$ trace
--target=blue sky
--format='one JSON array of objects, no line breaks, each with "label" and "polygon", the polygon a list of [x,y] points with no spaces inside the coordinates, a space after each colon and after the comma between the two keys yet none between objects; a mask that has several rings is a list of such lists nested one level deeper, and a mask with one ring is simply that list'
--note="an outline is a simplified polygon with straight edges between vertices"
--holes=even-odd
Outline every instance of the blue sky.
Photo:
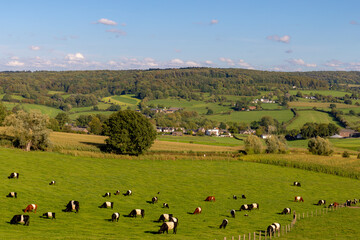
[{"label": "blue sky", "polygon": [[165,0],[92,1],[78,0],[47,1],[43,0],[19,1],[14,0],[2,2],[0,46],[0,71],[11,70],[82,70],[105,69],[138,69],[180,67],[200,67],[241,68],[274,71],[306,71],[335,70],[356,71],[360,70],[360,1],[356,0],[311,0],[294,1],[290,0],[255,0],[243,1],[217,0],[209,1],[183,0],[179,1]]}]

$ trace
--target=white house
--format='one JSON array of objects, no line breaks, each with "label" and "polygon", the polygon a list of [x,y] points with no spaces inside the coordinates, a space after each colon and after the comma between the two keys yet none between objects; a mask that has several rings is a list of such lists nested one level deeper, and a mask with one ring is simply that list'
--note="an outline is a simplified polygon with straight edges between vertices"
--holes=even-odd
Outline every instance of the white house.
[{"label": "white house", "polygon": [[206,135],[213,136],[211,135],[219,136],[219,129],[217,128],[213,128],[215,129],[207,129],[205,132]]}]

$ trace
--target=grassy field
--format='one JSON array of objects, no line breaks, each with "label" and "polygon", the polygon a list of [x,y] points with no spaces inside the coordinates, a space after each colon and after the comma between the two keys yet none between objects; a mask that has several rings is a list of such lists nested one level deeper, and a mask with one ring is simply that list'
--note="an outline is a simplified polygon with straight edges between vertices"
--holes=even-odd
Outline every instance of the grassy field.
[{"label": "grassy field", "polygon": [[317,93],[325,96],[342,97],[346,95],[347,93],[350,97],[351,93],[342,91],[329,90],[291,90],[288,92],[292,95],[296,95],[298,91],[300,91],[302,94],[311,95],[311,92],[314,96]]},{"label": "grassy field", "polygon": [[237,146],[242,145],[245,143],[242,141],[238,140],[234,138],[222,137],[199,136],[191,136],[187,135],[183,136],[160,135],[158,135],[157,138],[158,141],[180,142],[185,143],[191,143],[208,145],[229,146]]},{"label": "grassy field", "polygon": [[[348,198],[353,199],[359,195],[360,182],[356,180],[296,169],[233,160],[223,161],[206,161],[195,158],[184,157],[177,160],[166,161],[150,159],[147,157],[119,159],[104,159],[76,157],[53,153],[32,152],[26,153],[20,150],[0,149],[0,173],[4,179],[0,184],[4,196],[11,191],[17,191],[18,199],[5,198],[0,203],[0,234],[3,239],[170,239],[220,239],[250,232],[265,230],[267,226],[273,222],[278,222],[284,225],[290,223],[292,216],[278,215],[284,207],[289,207],[299,213],[322,208],[314,205],[319,199],[325,199],[329,202],[343,202]],[[173,213],[179,220],[178,234],[160,235],[156,234],[161,224],[156,221],[162,213]],[[30,213],[30,226],[26,227],[8,224],[14,214],[20,214],[22,209],[31,202],[39,205],[38,213]],[[261,209],[245,213],[238,211],[235,220],[229,216],[230,209],[239,209],[242,204],[257,202]],[[80,202],[80,210],[78,214],[61,212],[68,201],[73,199]],[[106,199],[101,196],[106,192],[114,192],[119,189],[122,193],[129,189],[133,191],[132,197],[116,196]],[[145,217],[132,219],[125,216],[134,208],[145,209]],[[358,215],[337,214],[338,222],[351,221],[356,223],[360,220]],[[55,211],[57,220],[41,219],[40,215],[48,211]],[[107,200],[114,202],[114,209],[101,209],[97,207]],[[313,233],[321,231],[326,238],[328,234],[320,223],[312,226]],[[121,214],[119,222],[109,222],[111,214],[117,211]],[[13,170],[20,173],[20,179],[5,179]],[[224,218],[230,219],[226,230],[220,230],[219,225]],[[305,203],[294,203],[293,197],[300,194],[305,199]],[[232,194],[239,195],[246,194],[247,200],[232,200]],[[199,215],[189,214],[198,206],[202,207],[203,213]],[[204,202],[204,198],[211,195],[216,196],[216,202]],[[159,197],[159,204],[148,203],[154,195]],[[291,186],[293,181],[299,181],[303,184],[301,188]],[[167,202],[171,209],[165,209],[161,206],[163,202]],[[47,184],[52,180],[58,181],[53,187]],[[344,236],[356,238],[356,233]]]},{"label": "grassy field", "polygon": [[17,103],[2,102],[2,103],[6,108],[10,110],[17,105],[20,105],[23,109],[27,111],[34,110],[38,110],[43,114],[45,114],[51,117],[55,117],[58,113],[63,112],[62,110],[46,106],[42,105],[35,104]]},{"label": "grassy field", "polygon": [[335,104],[338,109],[350,109],[346,111],[348,111],[354,108],[355,109],[359,107],[355,105],[351,105],[340,103],[321,102],[303,101],[299,101],[297,102],[290,102],[288,103],[290,108],[305,109],[311,109],[314,107],[321,109],[330,109],[330,104]]},{"label": "grassy field", "polygon": [[296,119],[290,124],[287,127],[288,130],[293,129],[300,129],[304,124],[308,122],[321,123],[332,123],[338,126],[338,127],[342,127],[335,121],[333,121],[332,117],[327,113],[320,112],[318,111],[311,110],[307,111],[297,111],[298,115],[299,115],[297,119]]},{"label": "grassy field", "polygon": [[116,104],[121,106],[124,108],[129,107],[132,109],[136,109],[141,100],[136,98],[135,99],[135,95],[116,95],[114,96],[106,97],[102,99],[103,102],[108,103]]},{"label": "grassy field", "polygon": [[230,114],[222,114],[212,115],[206,116],[210,119],[215,120],[221,122],[242,122],[249,123],[253,121],[257,121],[261,119],[264,116],[270,116],[279,121],[280,123],[289,121],[293,116],[293,114],[290,110],[270,111],[262,110],[264,111],[241,111],[233,112],[229,115]]}]

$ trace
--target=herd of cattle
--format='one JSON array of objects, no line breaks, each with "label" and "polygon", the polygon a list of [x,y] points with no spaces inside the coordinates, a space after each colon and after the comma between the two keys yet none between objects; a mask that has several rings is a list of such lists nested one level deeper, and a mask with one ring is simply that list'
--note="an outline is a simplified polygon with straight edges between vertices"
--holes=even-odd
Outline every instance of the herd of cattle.
[{"label": "herd of cattle", "polygon": [[[168,233],[169,230],[173,230],[176,235],[178,223],[178,219],[171,214],[162,214],[156,222],[163,222],[158,233]],[[22,214],[20,215],[14,215],[9,224],[23,224],[28,227],[30,220],[30,216]],[[236,211],[250,211],[254,209],[259,209],[259,203],[252,203],[250,204],[245,204],[241,205],[239,210],[232,209],[230,212],[231,217],[235,218]],[[80,202],[71,199],[65,207],[64,212],[74,212],[78,213],[80,209]],[[279,231],[282,225],[276,222],[268,226],[266,232],[267,235],[272,235]],[[130,217],[135,217],[140,216],[144,219],[145,213],[145,209],[134,209],[127,215]],[[23,211],[24,213],[31,212],[36,213],[38,207],[37,204],[29,204]],[[114,202],[106,201],[98,208],[109,208],[113,209]],[[44,218],[55,219],[55,212],[47,212],[41,215]],[[120,215],[118,212],[114,212],[111,217],[111,222],[118,222]],[[342,205],[347,206],[358,203],[358,199],[348,200]],[[219,228],[225,229],[229,222],[229,219],[224,219]],[[291,214],[291,208],[286,207],[280,214]],[[17,198],[17,192],[11,192],[5,197]],[[201,214],[202,210],[202,207],[197,207],[192,214]],[[19,173],[10,173],[9,179],[15,178],[19,178]],[[304,199],[300,196],[295,196],[294,201],[297,202],[304,202]],[[321,199],[314,205],[326,205],[326,200]],[[216,201],[214,196],[208,196],[205,201],[215,202]],[[341,206],[338,202],[333,202],[328,207],[328,208]],[[133,191],[128,190],[122,195],[127,196],[131,196]],[[158,197],[152,197],[151,203],[154,204],[158,202]],[[300,182],[294,182],[293,186],[301,187]],[[102,197],[111,197],[111,193],[107,192]],[[169,208],[168,203],[163,203],[163,208]],[[118,189],[113,195],[120,195],[120,191]],[[51,181],[48,185],[55,185],[56,181]],[[233,195],[233,199],[237,199],[237,195]],[[242,195],[241,198],[246,199],[246,195]],[[246,213],[245,216],[249,216]]]}]

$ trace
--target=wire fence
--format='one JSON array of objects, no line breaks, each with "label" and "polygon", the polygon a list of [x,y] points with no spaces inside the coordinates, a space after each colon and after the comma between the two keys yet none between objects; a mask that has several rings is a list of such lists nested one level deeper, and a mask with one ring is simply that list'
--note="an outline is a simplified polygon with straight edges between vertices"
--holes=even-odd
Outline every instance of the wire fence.
[{"label": "wire fence", "polygon": [[326,214],[329,212],[335,211],[340,207],[344,207],[341,205],[339,206],[328,208],[316,209],[315,211],[311,211],[303,212],[302,214],[300,213],[293,212],[293,218],[290,224],[283,225],[278,229],[274,232],[272,232],[268,233],[265,229],[265,231],[254,232],[250,232],[247,234],[241,234],[237,236],[233,236],[230,238],[224,237],[224,240],[260,240],[264,239],[266,240],[276,238],[278,238],[287,234],[293,230],[297,221],[307,218],[315,217]]}]

